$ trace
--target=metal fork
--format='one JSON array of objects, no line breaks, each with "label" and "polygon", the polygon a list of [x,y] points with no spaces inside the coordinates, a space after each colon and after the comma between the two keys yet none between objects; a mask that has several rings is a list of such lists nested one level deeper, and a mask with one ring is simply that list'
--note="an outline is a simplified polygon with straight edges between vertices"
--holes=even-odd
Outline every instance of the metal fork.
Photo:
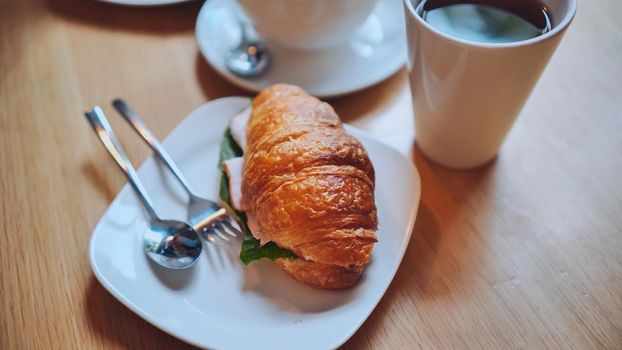
[{"label": "metal fork", "polygon": [[112,103],[115,108],[152,149],[158,157],[180,182],[189,196],[189,200],[187,208],[187,216],[189,224],[205,239],[210,242],[216,244],[219,242],[214,238],[217,237],[224,241],[230,241],[228,236],[235,237],[239,234],[243,235],[242,231],[237,227],[242,227],[236,220],[236,219],[227,213],[226,209],[215,202],[199,196],[191,189],[190,185],[172,159],[165,150],[156,137],[147,126],[145,122],[121,99],[115,99]]}]

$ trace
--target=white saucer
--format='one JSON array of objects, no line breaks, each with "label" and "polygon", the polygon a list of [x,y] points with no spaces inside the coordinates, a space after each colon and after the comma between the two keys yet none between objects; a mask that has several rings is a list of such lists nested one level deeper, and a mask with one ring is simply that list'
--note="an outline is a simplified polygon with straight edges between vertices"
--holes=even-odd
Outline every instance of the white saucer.
[{"label": "white saucer", "polygon": [[298,51],[276,46],[270,47],[273,58],[272,66],[261,76],[254,78],[243,78],[235,75],[228,71],[224,62],[225,53],[238,45],[240,38],[240,28],[237,18],[244,17],[239,8],[232,0],[210,0],[205,3],[197,17],[196,36],[201,52],[214,69],[230,82],[251,91],[258,91],[271,84],[281,82],[291,83],[301,87],[311,94],[323,98],[347,94],[372,85],[390,76],[402,67],[406,60],[406,45],[403,10],[401,1],[389,0],[380,0],[373,12],[348,43],[331,50],[318,52]]}]

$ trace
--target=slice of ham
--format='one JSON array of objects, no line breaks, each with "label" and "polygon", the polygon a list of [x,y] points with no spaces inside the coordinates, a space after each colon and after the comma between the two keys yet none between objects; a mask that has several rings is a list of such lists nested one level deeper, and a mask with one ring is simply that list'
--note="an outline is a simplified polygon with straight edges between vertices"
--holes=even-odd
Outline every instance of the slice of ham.
[{"label": "slice of ham", "polygon": [[[231,203],[234,209],[240,211],[244,211],[248,210],[242,195],[241,187],[242,183],[243,157],[236,157],[223,162],[223,167],[229,180],[229,191]],[[247,224],[254,237],[260,240],[260,245],[262,246],[269,242],[261,233],[255,217],[251,213],[247,212]]]},{"label": "slice of ham", "polygon": [[[236,157],[223,162],[223,167],[229,180],[229,191],[231,203],[234,209],[247,213],[247,224],[254,237],[260,240],[260,245],[262,246],[269,242],[260,232],[255,216],[249,212],[246,212],[249,209],[244,201],[241,188],[243,176],[243,168],[244,162],[243,157]],[[229,126],[231,131],[231,135],[241,148],[245,151],[246,145],[246,127],[251,115],[251,108],[250,106],[233,117]]]},{"label": "slice of ham", "polygon": [[230,126],[231,134],[234,139],[244,151],[246,147],[246,127],[251,115],[251,108],[250,106],[245,109],[236,115],[231,119]]},{"label": "slice of ham", "polygon": [[252,235],[260,241],[260,246],[262,246],[271,241],[265,237],[261,232],[259,229],[259,227],[255,216],[249,212],[247,212],[247,223],[248,227],[252,233]]},{"label": "slice of ham", "polygon": [[234,209],[240,211],[244,211],[247,209],[244,205],[241,188],[242,182],[242,178],[243,164],[244,162],[243,157],[237,157],[223,161],[223,167],[225,172],[229,180],[229,191],[231,203]]}]

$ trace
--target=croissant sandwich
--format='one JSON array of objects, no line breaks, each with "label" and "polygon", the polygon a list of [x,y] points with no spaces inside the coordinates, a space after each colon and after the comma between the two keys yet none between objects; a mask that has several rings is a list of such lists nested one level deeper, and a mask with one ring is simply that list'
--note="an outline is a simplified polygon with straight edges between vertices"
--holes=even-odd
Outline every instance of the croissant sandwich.
[{"label": "croissant sandwich", "polygon": [[346,133],[339,118],[331,106],[309,95],[299,87],[278,83],[265,89],[254,99],[251,108],[234,117],[221,147],[222,168],[227,175],[221,187],[221,194],[246,225],[247,235],[242,245],[241,260],[246,263],[259,258],[270,258],[295,280],[314,287],[332,289],[349,287],[357,283],[366,264],[370,261],[373,245],[377,241],[376,232],[378,221],[374,198],[374,170],[366,151],[358,140]]}]

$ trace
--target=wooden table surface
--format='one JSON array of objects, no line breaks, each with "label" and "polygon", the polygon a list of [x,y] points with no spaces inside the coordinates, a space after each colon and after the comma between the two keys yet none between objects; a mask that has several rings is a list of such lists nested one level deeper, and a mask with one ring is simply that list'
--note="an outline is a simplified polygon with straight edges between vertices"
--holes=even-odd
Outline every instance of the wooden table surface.
[{"label": "wooden table surface", "polygon": [[[494,163],[473,171],[449,171],[428,162],[413,146],[412,110],[405,70],[360,93],[330,101],[344,119],[411,155],[423,181],[422,200],[413,235],[401,266],[388,291],[371,316],[343,348],[350,349],[450,348],[529,349],[622,349],[622,59],[622,28],[619,24],[622,4],[619,0],[583,0],[574,21]],[[218,77],[198,53],[193,31],[200,1],[167,8],[130,8],[83,0],[0,0],[0,219],[2,248],[0,254],[0,349],[179,349],[191,347],[151,326],[114,299],[95,279],[88,264],[87,247],[91,230],[125,181],[95,137],[81,114],[84,108],[93,104],[108,105],[113,97],[124,96],[149,119],[157,135],[165,136],[183,117],[203,102],[223,96],[246,94]],[[150,152],[118,117],[111,120],[133,161],[139,164]]]}]

